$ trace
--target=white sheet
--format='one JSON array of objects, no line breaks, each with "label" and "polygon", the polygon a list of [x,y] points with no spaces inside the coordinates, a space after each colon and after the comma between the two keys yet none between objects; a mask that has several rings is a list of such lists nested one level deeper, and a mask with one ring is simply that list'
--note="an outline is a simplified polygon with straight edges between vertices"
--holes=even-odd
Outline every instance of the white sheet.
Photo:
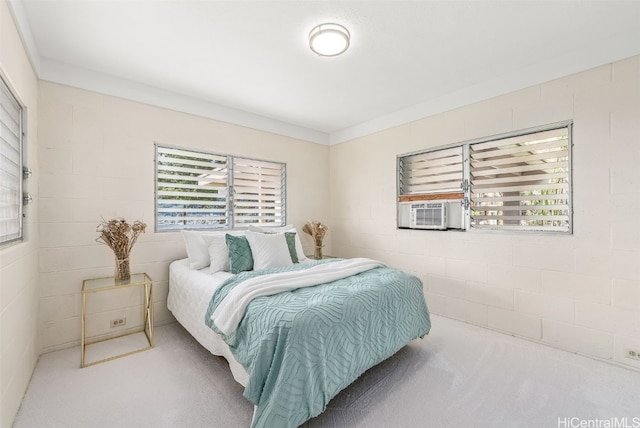
[{"label": "white sheet", "polygon": [[242,318],[249,303],[255,298],[262,296],[267,296],[290,290],[317,285],[345,278],[377,267],[384,266],[381,262],[365,258],[355,258],[335,262],[328,264],[321,264],[302,271],[295,271],[270,274],[247,279],[233,289],[220,303],[213,313],[211,318],[220,331],[227,335],[235,332]]},{"label": "white sheet", "polygon": [[169,290],[167,302],[168,309],[172,312],[177,321],[203,346],[213,354],[227,358],[232,374],[236,381],[245,387],[249,377],[243,366],[235,360],[228,346],[218,334],[205,325],[204,320],[209,303],[214,292],[225,280],[233,275],[227,272],[218,272],[210,275],[208,266],[201,270],[190,270],[188,259],[174,261],[170,264],[169,283]]}]

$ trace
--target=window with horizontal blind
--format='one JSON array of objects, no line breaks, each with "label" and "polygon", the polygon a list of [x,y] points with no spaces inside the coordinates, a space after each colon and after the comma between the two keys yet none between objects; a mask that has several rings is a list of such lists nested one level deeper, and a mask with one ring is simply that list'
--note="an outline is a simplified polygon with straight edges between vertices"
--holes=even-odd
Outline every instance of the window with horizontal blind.
[{"label": "window with horizontal blind", "polygon": [[399,158],[399,191],[402,196],[418,195],[441,194],[461,191],[461,184],[463,180],[463,150],[461,146],[404,156]]},{"label": "window with horizontal blind", "polygon": [[471,205],[471,227],[506,230],[527,230],[538,231],[571,232],[570,157],[570,130],[568,126],[484,142],[470,145]]},{"label": "window with horizontal blind", "polygon": [[286,165],[282,163],[245,158],[156,145],[156,230],[207,229],[226,229],[248,227],[249,224],[262,224],[276,226],[286,225]]},{"label": "window with horizontal blind", "polygon": [[0,75],[0,244],[6,243],[21,239],[23,235],[22,210],[22,201],[23,161],[22,157],[23,141],[23,108]]},{"label": "window with horizontal blind", "polygon": [[572,122],[565,122],[471,141],[452,146],[398,156],[398,204],[413,201],[444,199],[461,199],[465,210],[464,216],[467,227],[475,229],[572,233],[572,195],[571,162],[572,143],[571,138]]}]

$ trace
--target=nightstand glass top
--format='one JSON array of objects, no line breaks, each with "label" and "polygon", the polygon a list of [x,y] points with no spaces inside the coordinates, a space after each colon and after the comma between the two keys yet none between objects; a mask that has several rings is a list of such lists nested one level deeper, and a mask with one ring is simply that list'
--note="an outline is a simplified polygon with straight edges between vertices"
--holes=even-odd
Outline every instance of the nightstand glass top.
[{"label": "nightstand glass top", "polygon": [[126,281],[116,281],[114,277],[107,277],[84,280],[82,290],[83,293],[99,291],[114,288],[121,288],[141,285],[145,283],[149,283],[153,280],[145,273],[139,273],[135,274],[131,274],[131,278]]}]

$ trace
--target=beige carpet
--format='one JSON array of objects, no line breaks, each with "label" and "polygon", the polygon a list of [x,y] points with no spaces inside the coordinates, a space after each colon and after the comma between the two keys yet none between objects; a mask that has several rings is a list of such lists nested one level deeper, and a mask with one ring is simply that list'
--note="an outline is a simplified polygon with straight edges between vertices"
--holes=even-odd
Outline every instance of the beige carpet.
[{"label": "beige carpet", "polygon": [[[626,424],[630,427],[640,427],[640,372],[625,369],[433,315],[433,330],[427,338],[413,342],[390,359],[370,370],[333,400],[323,414],[307,423],[306,427],[570,427],[585,421],[607,420]],[[235,383],[224,360],[208,353],[177,324],[156,328],[156,348],[116,360],[83,369],[79,369],[80,349],[76,348],[46,354],[41,357],[15,423],[15,428],[56,427],[246,427],[250,424],[253,406],[242,397],[242,387]]]}]

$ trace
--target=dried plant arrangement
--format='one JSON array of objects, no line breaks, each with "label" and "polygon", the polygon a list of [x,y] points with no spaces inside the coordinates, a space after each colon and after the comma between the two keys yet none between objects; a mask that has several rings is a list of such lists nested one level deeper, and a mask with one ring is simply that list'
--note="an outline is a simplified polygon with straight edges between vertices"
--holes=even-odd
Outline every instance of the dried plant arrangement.
[{"label": "dried plant arrangement", "polygon": [[308,234],[313,238],[315,247],[314,250],[314,259],[322,259],[323,257],[322,251],[323,245],[323,240],[325,236],[328,231],[328,227],[320,222],[316,221],[309,221],[303,227],[302,231]]},{"label": "dried plant arrangement", "polygon": [[123,218],[117,218],[106,221],[103,218],[96,230],[100,234],[96,241],[105,244],[111,248],[114,253],[116,262],[115,275],[116,281],[125,281],[130,279],[130,264],[129,255],[140,234],[145,232],[146,224],[137,220],[131,225]]}]

